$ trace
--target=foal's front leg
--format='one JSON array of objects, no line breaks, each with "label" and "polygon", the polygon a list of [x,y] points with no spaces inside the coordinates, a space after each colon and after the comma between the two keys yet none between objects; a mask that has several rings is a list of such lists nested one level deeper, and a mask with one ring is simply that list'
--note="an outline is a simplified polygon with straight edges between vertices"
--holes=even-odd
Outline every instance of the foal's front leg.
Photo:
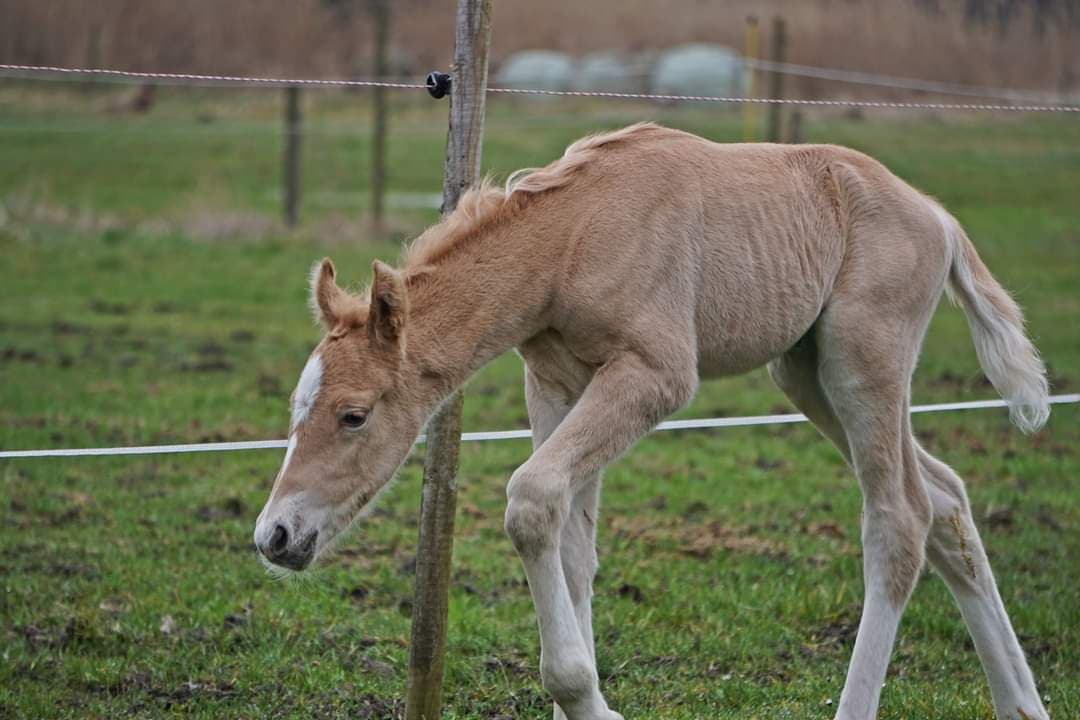
[{"label": "foal's front leg", "polygon": [[541,675],[545,686],[569,720],[616,720],[622,717],[609,709],[601,693],[593,654],[581,628],[562,560],[563,537],[579,496],[593,483],[604,466],[623,452],[664,417],[688,402],[698,382],[692,358],[682,365],[673,364],[670,352],[667,364],[647,363],[631,353],[609,362],[598,371],[573,409],[526,463],[515,472],[507,490],[506,528],[523,562],[537,613],[541,638]]},{"label": "foal's front leg", "polygon": [[[559,554],[576,621],[590,659],[595,664],[591,614],[592,587],[597,565],[595,542],[595,524],[598,506],[599,476],[594,479],[570,484],[583,486],[571,502],[571,509],[560,533]],[[547,382],[527,367],[525,375],[526,397],[534,450],[539,448],[568,414],[576,398],[567,396],[568,389],[564,386]],[[556,701],[553,714],[554,720],[567,720],[566,714]]]},{"label": "foal's front leg", "polygon": [[[572,500],[570,512],[561,532],[559,555],[578,626],[590,657],[595,663],[595,654],[591,612],[593,582],[598,565],[595,539],[600,487],[599,474],[570,484],[581,487]],[[568,394],[570,390],[564,385],[547,381],[527,367],[525,375],[526,398],[534,450],[540,447],[567,415],[577,398]],[[554,708],[554,720],[566,720],[566,715],[556,702]]]}]

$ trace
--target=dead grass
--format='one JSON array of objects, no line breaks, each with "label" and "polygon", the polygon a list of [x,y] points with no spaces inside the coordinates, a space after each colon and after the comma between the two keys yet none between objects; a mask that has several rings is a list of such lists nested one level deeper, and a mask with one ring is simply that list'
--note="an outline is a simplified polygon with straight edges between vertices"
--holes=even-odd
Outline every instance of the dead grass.
[{"label": "dead grass", "polygon": [[[717,42],[741,49],[746,16],[757,15],[765,24],[777,15],[788,20],[790,61],[941,80],[1062,91],[1074,90],[1080,77],[1080,17],[1063,3],[1012,3],[1013,14],[1000,14],[998,2],[981,22],[971,18],[972,8],[991,6],[971,0],[862,0],[730,0],[724,3],[654,0],[554,0],[542,3],[495,3],[492,57],[496,63],[511,53],[527,48],[550,48],[580,54],[596,50],[645,51],[690,42]],[[15,0],[0,4],[0,62],[103,66],[146,70],[361,77],[370,73],[371,22],[364,3],[305,0],[274,4],[272,13],[261,0],[194,0],[181,4],[142,0],[54,1]],[[392,72],[416,74],[449,64],[455,3],[402,0],[394,3]],[[803,96],[882,92],[801,79],[792,81],[792,90]],[[763,26],[762,49],[768,50],[768,28]]]}]

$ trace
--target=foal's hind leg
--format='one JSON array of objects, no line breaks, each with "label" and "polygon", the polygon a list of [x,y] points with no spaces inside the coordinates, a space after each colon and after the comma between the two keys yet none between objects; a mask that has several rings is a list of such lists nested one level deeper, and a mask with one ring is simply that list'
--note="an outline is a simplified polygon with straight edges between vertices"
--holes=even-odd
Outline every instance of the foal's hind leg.
[{"label": "foal's hind leg", "polygon": [[931,516],[930,503],[920,472],[909,422],[908,396],[914,356],[925,327],[925,317],[907,318],[893,316],[871,317],[866,303],[835,300],[819,321],[818,336],[820,385],[847,437],[852,463],[864,495],[862,533],[865,596],[862,617],[837,715],[838,720],[870,720],[876,716],[879,698],[901,614],[920,573]]},{"label": "foal's hind leg", "polygon": [[929,560],[948,585],[963,615],[988,679],[998,720],[1046,720],[1048,716],[1039,698],[1032,675],[1020,647],[995,583],[989,563],[973,520],[962,480],[952,469],[917,446],[919,463],[928,488],[933,510],[933,523],[928,540],[927,553]]},{"label": "foal's hind leg", "polygon": [[[1023,720],[1025,716],[1031,720],[1044,720],[1048,717],[1039,697],[1030,672],[999,594],[970,510],[962,479],[949,467],[915,444],[919,467],[932,504],[933,519],[927,542],[927,558],[948,585],[962,612],[989,681],[998,720]],[[771,376],[788,397],[851,462],[851,453],[844,430],[821,386],[818,376],[818,356],[815,338],[811,335],[768,366]]]},{"label": "foal's hind leg", "polygon": [[796,407],[814,424],[816,428],[838,448],[847,461],[851,463],[851,453],[847,437],[821,386],[818,375],[818,356],[816,342],[812,332],[782,356],[769,363],[768,368],[770,375],[776,384]]}]

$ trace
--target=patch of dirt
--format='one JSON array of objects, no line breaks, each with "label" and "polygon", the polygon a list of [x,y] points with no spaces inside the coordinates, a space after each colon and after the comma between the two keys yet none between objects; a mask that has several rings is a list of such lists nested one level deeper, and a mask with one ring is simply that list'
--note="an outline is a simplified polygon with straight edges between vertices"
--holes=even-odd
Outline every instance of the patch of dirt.
[{"label": "patch of dirt", "polygon": [[802,527],[801,531],[805,534],[821,537],[825,537],[842,540],[846,538],[846,534],[842,528],[835,523],[829,522],[813,522]]},{"label": "patch of dirt", "polygon": [[250,622],[254,608],[251,603],[247,603],[243,607],[240,612],[227,614],[223,619],[223,627],[227,630],[232,630],[243,627]]},{"label": "patch of dirt", "polygon": [[97,314],[116,316],[120,316],[129,315],[133,309],[133,305],[120,302],[111,302],[97,298],[92,298],[88,304],[88,309]]},{"label": "patch of dirt", "polygon": [[640,517],[612,516],[609,522],[617,538],[659,548],[672,545],[679,553],[705,559],[720,550],[750,554],[778,559],[788,556],[787,548],[783,543],[761,536],[756,526],[726,526],[717,521],[703,524],[692,519],[667,519],[650,523],[648,519]]},{"label": "patch of dirt", "polygon": [[717,550],[721,549],[734,552],[777,558],[787,557],[787,548],[781,543],[768,539],[754,536],[748,528],[730,528],[717,523],[711,523],[703,533],[694,533],[679,547],[683,553],[700,558],[708,557]]},{"label": "patch of dirt", "polygon": [[260,373],[256,379],[256,385],[258,393],[262,397],[277,398],[282,397],[285,393],[282,383],[278,377],[264,373]]},{"label": "patch of dirt", "polygon": [[487,671],[518,676],[529,674],[529,667],[523,659],[519,658],[503,658],[495,656],[491,656],[484,660],[484,666]]},{"label": "patch of dirt", "polygon": [[255,341],[256,335],[253,331],[246,329],[237,329],[230,334],[230,340],[235,343],[249,343]]},{"label": "patch of dirt", "polygon": [[167,301],[159,301],[152,306],[151,311],[156,314],[172,314],[179,311],[179,307],[174,303]]},{"label": "patch of dirt", "polygon": [[836,617],[811,631],[811,640],[802,646],[801,652],[804,656],[812,657],[822,652],[832,652],[848,648],[853,644],[858,630],[859,620],[859,610],[851,609]]},{"label": "patch of dirt", "polygon": [[410,598],[403,598],[399,600],[397,607],[398,613],[403,617],[408,618],[412,618],[413,603]]},{"label": "patch of dirt", "polygon": [[1014,521],[1014,511],[1012,507],[1008,506],[989,506],[985,514],[985,520],[991,531],[1000,531],[1007,530],[1013,527]]},{"label": "patch of dirt", "polygon": [[165,708],[169,708],[174,705],[183,705],[196,698],[223,697],[229,697],[236,693],[235,685],[230,682],[198,682],[189,680],[171,688],[153,686],[148,689],[149,694],[162,703]]},{"label": "patch of dirt", "polygon": [[370,590],[363,586],[356,586],[344,592],[343,595],[348,598],[354,603],[361,604],[370,596]]},{"label": "patch of dirt", "polygon": [[56,320],[51,324],[52,333],[59,335],[86,335],[92,332],[89,326],[84,325],[64,320]]},{"label": "patch of dirt", "polygon": [[618,588],[617,593],[619,597],[625,598],[629,599],[635,603],[639,604],[644,601],[644,595],[640,588],[632,584],[624,583]]},{"label": "patch of dirt", "polygon": [[1042,507],[1037,513],[1035,517],[1038,522],[1045,527],[1056,532],[1060,532],[1064,529],[1063,525],[1059,522],[1049,509]]},{"label": "patch of dirt", "polygon": [[689,520],[699,518],[707,514],[709,510],[709,508],[707,504],[701,501],[695,501],[690,503],[683,512],[683,517]]},{"label": "patch of dirt", "polygon": [[246,513],[246,507],[241,499],[234,497],[230,497],[212,506],[208,505],[201,506],[196,512],[196,517],[205,522],[216,522],[225,519],[232,519],[243,517]]},{"label": "patch of dirt", "polygon": [[519,720],[523,718],[543,717],[549,715],[551,711],[551,700],[547,695],[532,687],[516,691],[510,691],[507,697],[497,705],[485,711],[483,717],[487,720]]},{"label": "patch of dirt", "polygon": [[767,458],[760,456],[755,459],[754,464],[758,469],[765,471],[772,471],[784,467],[785,464],[783,460],[779,459]]},{"label": "patch of dirt", "polygon": [[46,364],[46,358],[35,350],[31,349],[23,349],[12,347],[8,347],[0,350],[0,361],[5,364],[14,363],[20,363],[31,364],[39,366]]},{"label": "patch of dirt", "polygon": [[184,371],[204,373],[207,372],[227,372],[233,370],[234,366],[232,362],[224,358],[216,357],[181,362],[180,369]]}]

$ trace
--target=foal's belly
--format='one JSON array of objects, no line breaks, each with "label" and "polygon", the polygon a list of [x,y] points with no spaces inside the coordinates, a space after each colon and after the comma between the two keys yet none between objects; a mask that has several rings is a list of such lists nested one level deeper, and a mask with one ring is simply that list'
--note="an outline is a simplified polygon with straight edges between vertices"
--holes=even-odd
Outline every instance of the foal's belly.
[{"label": "foal's belly", "polygon": [[783,354],[797,343],[811,328],[821,312],[823,293],[805,287],[802,292],[764,295],[750,292],[741,302],[736,295],[726,294],[725,307],[718,312],[697,314],[697,338],[699,373],[702,378],[715,378],[745,373],[762,366]]}]

